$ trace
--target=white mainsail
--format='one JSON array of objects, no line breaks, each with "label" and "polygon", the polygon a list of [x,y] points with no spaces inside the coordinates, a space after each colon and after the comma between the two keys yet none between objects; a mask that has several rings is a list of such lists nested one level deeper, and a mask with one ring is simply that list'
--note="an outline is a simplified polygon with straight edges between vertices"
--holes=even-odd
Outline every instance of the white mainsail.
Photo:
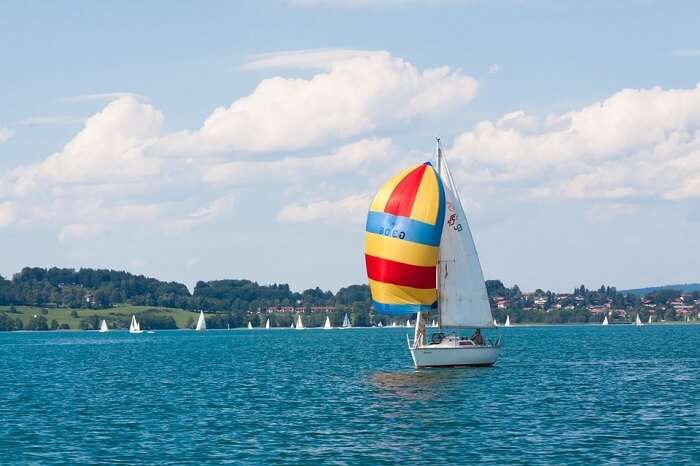
[{"label": "white mainsail", "polygon": [[291,329],[294,329],[295,327],[293,320],[290,326]]},{"label": "white mainsail", "polygon": [[609,325],[608,317],[609,316],[605,315],[604,320],[602,323],[602,325]]},{"label": "white mainsail", "polygon": [[347,313],[346,313],[343,320],[342,327],[345,328],[351,328],[352,326],[351,324],[348,316]]},{"label": "white mainsail", "polygon": [[637,313],[635,321],[635,325],[640,326],[642,326],[643,325],[640,318],[639,314]]},{"label": "white mainsail", "polygon": [[446,203],[445,216],[439,251],[438,294],[438,310],[440,314],[440,322],[443,327],[472,327],[489,328],[494,326],[483,274],[473,238],[454,182],[438,143],[438,162],[439,174],[443,182]]},{"label": "white mainsail", "polygon": [[496,319],[494,319],[493,324],[494,327],[498,327],[498,323]]},{"label": "white mainsail", "polygon": [[652,317],[653,316],[649,315],[648,320],[648,324],[652,324]]},{"label": "white mainsail", "polygon": [[108,332],[109,330],[108,326],[105,319],[103,319],[100,326],[99,331],[100,332]]},{"label": "white mainsail", "polygon": [[205,331],[206,329],[206,323],[204,315],[202,310],[200,310],[200,312],[196,326],[196,331]]},{"label": "white mainsail", "polygon": [[268,329],[270,328],[270,320],[268,317],[265,324],[265,328]]},{"label": "white mainsail", "polygon": [[249,321],[247,327],[249,329],[253,329],[252,323]]},{"label": "white mainsail", "polygon": [[383,323],[381,321],[379,322],[378,323],[377,327],[381,328],[383,327]]},{"label": "white mainsail", "polygon": [[298,317],[296,327],[296,329],[304,329],[304,326],[302,320],[301,314],[299,314]]},{"label": "white mainsail", "polygon": [[131,333],[142,333],[139,322],[136,320],[135,315],[132,315],[132,319],[130,324],[129,331]]},{"label": "white mainsail", "polygon": [[329,316],[326,316],[326,319],[323,328],[326,329],[332,329],[332,328]]},{"label": "white mainsail", "polygon": [[511,324],[509,315],[507,315],[507,318],[504,326],[507,327],[511,327]]}]

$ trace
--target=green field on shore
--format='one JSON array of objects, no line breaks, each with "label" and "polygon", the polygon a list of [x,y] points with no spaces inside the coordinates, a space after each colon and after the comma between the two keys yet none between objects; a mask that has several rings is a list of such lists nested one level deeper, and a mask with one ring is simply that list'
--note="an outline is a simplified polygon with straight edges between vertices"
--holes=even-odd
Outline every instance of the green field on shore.
[{"label": "green field on shore", "polygon": [[[158,310],[157,314],[172,316],[176,323],[178,328],[185,328],[190,319],[196,321],[197,313],[175,308],[167,308],[151,306],[142,306],[120,305],[115,307],[104,309],[82,309],[60,308],[50,308],[27,306],[14,306],[15,313],[11,313],[11,306],[0,306],[0,312],[4,312],[15,318],[19,317],[26,327],[34,315],[45,317],[50,322],[55,319],[59,325],[66,323],[71,329],[80,329],[80,320],[95,315],[100,317],[115,316],[127,316],[133,314],[137,314],[149,310]],[[79,317],[74,317],[76,312]]]}]

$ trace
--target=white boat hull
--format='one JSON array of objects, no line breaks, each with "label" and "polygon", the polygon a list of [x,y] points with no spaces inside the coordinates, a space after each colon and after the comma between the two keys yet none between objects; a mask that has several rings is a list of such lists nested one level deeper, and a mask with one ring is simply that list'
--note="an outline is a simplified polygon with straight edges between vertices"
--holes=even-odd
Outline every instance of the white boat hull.
[{"label": "white boat hull", "polygon": [[471,366],[489,366],[494,364],[498,357],[500,350],[500,346],[466,346],[462,347],[456,346],[433,346],[429,345],[425,347],[415,348],[408,346],[416,368],[427,367]]}]

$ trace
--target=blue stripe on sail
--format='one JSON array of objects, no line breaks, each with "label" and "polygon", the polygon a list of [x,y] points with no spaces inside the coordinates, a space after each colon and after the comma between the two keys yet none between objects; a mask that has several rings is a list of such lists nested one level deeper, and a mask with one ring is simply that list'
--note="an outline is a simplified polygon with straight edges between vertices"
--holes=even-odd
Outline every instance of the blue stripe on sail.
[{"label": "blue stripe on sail", "polygon": [[372,301],[372,306],[379,314],[394,315],[405,315],[414,314],[417,312],[428,312],[434,309],[436,305],[405,304],[388,304]]},{"label": "blue stripe on sail", "polygon": [[[432,246],[439,246],[444,215],[444,199],[439,208],[438,219],[438,223],[434,225],[411,219],[407,217],[397,216],[381,212],[369,211],[366,224],[366,231],[384,236],[389,236],[421,244]],[[441,189],[441,183],[439,183]]]}]

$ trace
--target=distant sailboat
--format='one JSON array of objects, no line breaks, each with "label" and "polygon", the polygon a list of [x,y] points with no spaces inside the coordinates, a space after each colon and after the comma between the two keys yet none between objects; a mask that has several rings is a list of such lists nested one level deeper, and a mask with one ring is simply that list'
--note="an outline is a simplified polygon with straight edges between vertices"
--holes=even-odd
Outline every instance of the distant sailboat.
[{"label": "distant sailboat", "polygon": [[200,312],[196,326],[195,330],[198,331],[205,331],[206,329],[206,323],[203,311],[200,310]]},{"label": "distant sailboat", "polygon": [[253,329],[252,323],[249,321],[247,327],[249,329]]},{"label": "distant sailboat", "polygon": [[299,314],[298,317],[296,327],[296,329],[304,329],[304,326],[302,320],[301,314]]},{"label": "distant sailboat", "polygon": [[638,326],[643,326],[643,322],[642,324],[639,314],[637,313],[635,321],[635,325]]},{"label": "distant sailboat", "polygon": [[649,315],[648,320],[648,324],[652,324],[652,317],[653,316]]},{"label": "distant sailboat", "polygon": [[609,325],[608,319],[607,315],[605,315],[604,320],[602,323],[602,325]]},{"label": "distant sailboat", "polygon": [[332,329],[332,328],[329,316],[326,316],[326,319],[323,328],[326,329]]},{"label": "distant sailboat", "polygon": [[351,328],[352,326],[351,324],[348,316],[347,313],[346,313],[343,320],[342,327],[343,328],[348,329],[346,328]]},{"label": "distant sailboat", "polygon": [[381,328],[383,327],[383,323],[380,321],[377,326],[377,327]]},{"label": "distant sailboat", "polygon": [[496,319],[494,319],[493,323],[494,327],[498,327],[499,325]]},{"label": "distant sailboat", "polygon": [[133,334],[138,334],[143,333],[143,330],[141,330],[140,325],[136,319],[134,314],[133,316],[132,314],[132,318],[129,329],[129,332]]},{"label": "distant sailboat", "polygon": [[508,315],[504,326],[507,327],[511,327],[511,324],[509,315]]},{"label": "distant sailboat", "polygon": [[227,323],[227,330],[230,330],[230,325],[231,324]]},{"label": "distant sailboat", "polygon": [[265,328],[267,329],[270,329],[270,320],[268,317],[265,324]]},{"label": "distant sailboat", "polygon": [[291,329],[294,329],[295,327],[293,320],[290,326]]},{"label": "distant sailboat", "polygon": [[409,328],[412,327],[411,322],[410,324],[410,320],[407,320],[405,326],[405,327]]},{"label": "distant sailboat", "polygon": [[102,333],[107,332],[109,331],[108,324],[107,326],[106,320],[103,319],[100,326],[99,331],[100,332]]}]

